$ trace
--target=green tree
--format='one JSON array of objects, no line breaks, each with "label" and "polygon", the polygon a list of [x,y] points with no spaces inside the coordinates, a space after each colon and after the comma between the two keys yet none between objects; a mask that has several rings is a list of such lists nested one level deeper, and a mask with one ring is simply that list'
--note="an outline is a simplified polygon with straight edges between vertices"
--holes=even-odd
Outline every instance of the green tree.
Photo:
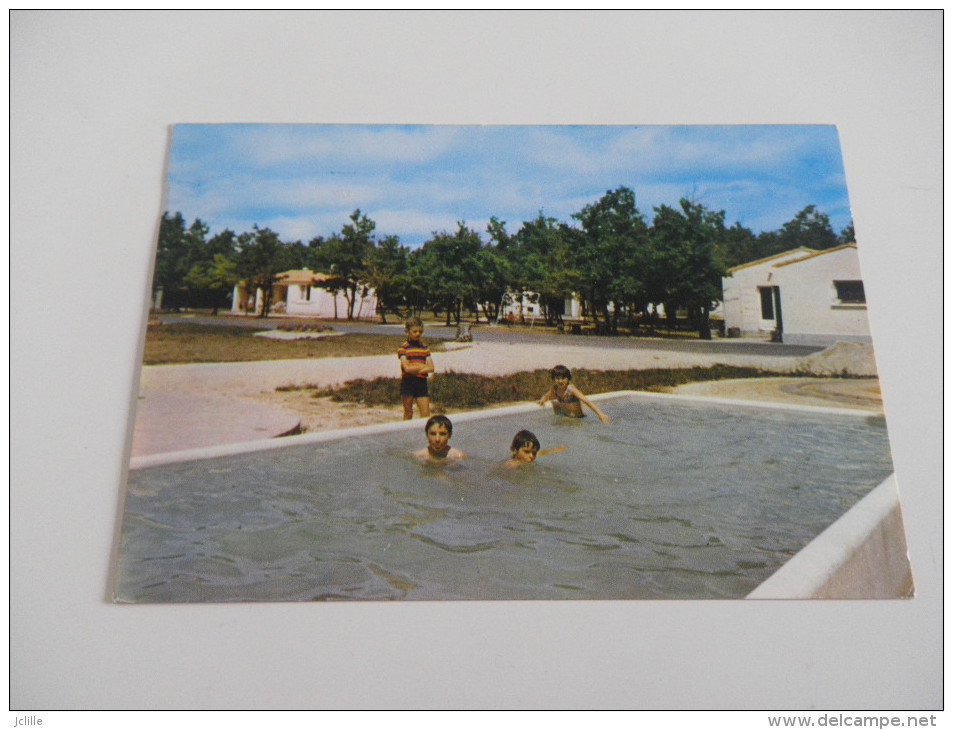
[{"label": "green tree", "polygon": [[347,320],[353,320],[355,305],[359,295],[364,292],[367,286],[367,263],[374,248],[373,232],[377,225],[358,209],[350,215],[350,223],[344,225],[340,234],[334,235],[327,239],[314,239],[309,246],[309,258],[316,268],[332,277],[324,286],[334,295],[339,291],[344,294],[347,304]]},{"label": "green tree", "polygon": [[420,315],[431,304],[428,292],[429,272],[427,268],[427,259],[424,255],[423,246],[412,250],[408,253],[407,268],[407,277],[404,294],[407,311],[407,316]]},{"label": "green tree", "polygon": [[382,323],[386,323],[386,313],[391,312],[400,315],[402,307],[406,306],[408,296],[408,249],[400,244],[397,236],[389,235],[382,238],[371,251],[366,262],[365,276],[368,286],[374,289],[377,301],[377,312],[381,319]]},{"label": "green tree", "polygon": [[851,221],[841,232],[838,238],[838,242],[840,245],[847,244],[856,243],[856,238],[853,221]]},{"label": "green tree", "polygon": [[213,259],[216,254],[220,254],[224,256],[228,259],[233,259],[236,252],[237,242],[235,233],[229,229],[225,229],[208,240],[205,250],[205,256],[209,259]]},{"label": "green tree", "polygon": [[807,205],[792,220],[785,223],[776,231],[762,232],[757,239],[756,255],[751,260],[764,258],[801,247],[819,250],[831,248],[841,243],[832,229],[828,216],[817,209],[815,205]]},{"label": "green tree", "polygon": [[446,232],[437,233],[421,247],[419,255],[414,260],[414,273],[417,280],[416,285],[426,291],[428,301],[436,313],[445,312],[447,326],[451,323],[451,316],[459,325],[464,307],[475,308],[479,292],[478,280],[479,274],[478,254],[483,244],[478,233],[466,227],[465,222],[459,222],[457,231],[454,235]]},{"label": "green tree", "polygon": [[305,247],[303,258],[303,266],[329,277],[321,282],[320,286],[331,294],[334,307],[334,319],[338,320],[338,303],[337,296],[340,292],[343,285],[343,280],[334,277],[330,269],[334,266],[331,253],[327,249],[327,240],[321,236],[315,236]]},{"label": "green tree", "polygon": [[185,268],[187,261],[186,228],[184,218],[180,212],[170,215],[167,210],[162,216],[159,227],[152,292],[156,308],[181,306],[183,301],[184,279],[189,270]]},{"label": "green tree", "polygon": [[235,258],[236,236],[231,230],[225,230],[207,240],[210,228],[198,218],[187,229],[181,213],[170,214],[165,211],[160,222],[155,274],[153,282],[153,295],[156,302],[169,308],[192,307],[210,307],[219,308],[227,303],[226,285],[220,277],[225,276],[226,263]]},{"label": "green tree", "polygon": [[540,212],[535,220],[524,222],[521,228],[509,241],[506,253],[512,269],[510,283],[518,297],[525,292],[533,292],[548,324],[554,324],[561,320],[566,299],[573,294],[579,279],[572,264],[572,230]]},{"label": "green tree", "polygon": [[499,308],[508,291],[511,278],[511,267],[509,262],[496,246],[489,244],[481,247],[476,255],[475,268],[477,272],[476,291],[475,297],[477,305],[482,309],[488,323],[499,317]]},{"label": "green tree", "polygon": [[235,266],[236,236],[231,230],[226,229],[206,241],[208,229],[203,222],[196,220],[184,236],[185,249],[183,264],[190,266],[182,282],[184,299],[187,306],[194,307],[212,307],[216,313],[219,308],[227,306],[234,285],[238,280]]},{"label": "green tree", "polygon": [[494,245],[499,252],[505,255],[512,242],[512,238],[507,232],[505,228],[505,221],[500,221],[496,216],[491,217],[487,226],[487,231],[491,244]]},{"label": "green tree", "polygon": [[709,315],[711,310],[722,297],[722,278],[726,271],[719,249],[725,238],[724,211],[713,212],[696,203],[682,198],[679,211],[664,205],[657,208],[651,231],[652,253],[651,261],[652,283],[650,297],[655,301],[664,303],[667,317],[672,321],[677,308],[684,307],[702,339],[711,339]]},{"label": "green tree", "polygon": [[308,263],[309,253],[309,249],[300,241],[289,242],[284,244],[284,249],[282,253],[282,260],[286,270],[298,270],[306,267]]},{"label": "green tree", "polygon": [[208,226],[199,219],[195,219],[184,235],[185,258],[182,263],[182,267],[186,272],[191,270],[194,265],[205,262],[210,262],[212,258],[211,254],[207,253],[206,239],[209,232]]},{"label": "green tree", "polygon": [[319,285],[331,294],[334,302],[334,319],[338,320],[338,312],[337,295],[350,289],[356,290],[358,283],[344,275],[339,267],[338,261],[346,261],[343,242],[336,233],[325,239],[321,239],[317,245],[309,246],[309,259],[314,270],[324,273],[326,277]]},{"label": "green tree", "polygon": [[617,333],[619,320],[627,306],[638,308],[648,293],[644,273],[648,233],[648,228],[636,206],[634,192],[628,188],[621,187],[607,192],[597,203],[586,206],[572,217],[581,223],[582,235],[573,237],[572,262],[584,303],[596,322],[597,328],[613,334]]},{"label": "green tree", "polygon": [[749,229],[742,227],[738,222],[726,231],[724,241],[721,247],[725,266],[729,268],[753,261],[761,258],[758,247],[758,237]]},{"label": "green tree", "polygon": [[797,214],[794,219],[784,224],[779,232],[779,240],[785,251],[802,246],[817,250],[822,250],[838,246],[837,236],[832,229],[828,216],[820,211],[813,205],[808,205]]},{"label": "green tree", "polygon": [[267,228],[259,229],[256,224],[251,233],[242,233],[237,240],[238,251],[236,259],[236,272],[241,280],[246,281],[246,287],[252,292],[260,288],[263,298],[263,304],[259,316],[267,317],[271,311],[273,293],[272,289],[277,280],[278,274],[288,269],[289,259],[287,255],[287,249],[276,233]]},{"label": "green tree", "polygon": [[225,254],[215,253],[211,262],[202,262],[196,263],[185,277],[184,282],[191,295],[191,300],[198,306],[205,306],[212,307],[216,315],[219,308],[226,306],[234,286],[239,280],[236,263],[228,258]]}]

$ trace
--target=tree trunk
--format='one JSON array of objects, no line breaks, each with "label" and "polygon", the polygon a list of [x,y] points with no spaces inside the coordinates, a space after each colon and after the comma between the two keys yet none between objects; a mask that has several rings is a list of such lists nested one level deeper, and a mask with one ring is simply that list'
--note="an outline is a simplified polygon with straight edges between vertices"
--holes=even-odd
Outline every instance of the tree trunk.
[{"label": "tree trunk", "polygon": [[347,305],[347,320],[350,321],[354,319],[354,309],[356,298],[356,287],[352,285],[352,287],[344,289],[344,294]]},{"label": "tree trunk", "polygon": [[670,301],[664,303],[665,310],[666,324],[667,329],[671,332],[677,329],[677,320],[676,316],[677,304],[674,302]]},{"label": "tree trunk", "polygon": [[700,339],[705,340],[711,340],[712,336],[710,324],[709,312],[709,308],[706,306],[701,308],[698,319],[698,330]]},{"label": "tree trunk", "polygon": [[606,334],[610,333],[612,325],[612,318],[609,313],[608,306],[608,302],[602,306],[603,324],[601,331],[597,326],[597,334]]}]

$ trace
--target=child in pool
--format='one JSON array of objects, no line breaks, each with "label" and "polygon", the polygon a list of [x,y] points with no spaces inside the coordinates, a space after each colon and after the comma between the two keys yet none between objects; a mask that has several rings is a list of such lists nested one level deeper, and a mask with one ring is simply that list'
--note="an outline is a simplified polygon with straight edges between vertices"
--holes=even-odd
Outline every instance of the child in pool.
[{"label": "child in pool", "polygon": [[421,342],[424,326],[419,316],[406,320],[405,329],[407,340],[399,347],[398,354],[401,369],[400,394],[403,407],[403,420],[412,420],[414,402],[416,402],[421,417],[425,418],[430,416],[430,400],[428,386],[428,375],[435,371],[429,347]]},{"label": "child in pool", "polygon": [[449,418],[443,415],[437,415],[428,419],[425,425],[425,432],[428,443],[427,447],[414,452],[414,456],[424,462],[443,463],[464,459],[465,455],[462,451],[449,445],[449,440],[452,434],[452,424]]},{"label": "child in pool", "polygon": [[540,451],[540,444],[538,438],[531,432],[527,430],[521,430],[515,436],[511,444],[511,458],[502,464],[503,468],[511,469],[533,463],[537,457],[566,450],[567,446],[563,445]]},{"label": "child in pool", "polygon": [[570,417],[581,418],[585,416],[582,406],[586,405],[594,412],[602,423],[610,423],[610,418],[605,414],[577,388],[570,383],[571,373],[569,369],[562,365],[558,365],[550,370],[550,375],[553,381],[553,385],[547,393],[538,401],[538,405],[544,406],[546,402],[552,401],[554,412]]}]

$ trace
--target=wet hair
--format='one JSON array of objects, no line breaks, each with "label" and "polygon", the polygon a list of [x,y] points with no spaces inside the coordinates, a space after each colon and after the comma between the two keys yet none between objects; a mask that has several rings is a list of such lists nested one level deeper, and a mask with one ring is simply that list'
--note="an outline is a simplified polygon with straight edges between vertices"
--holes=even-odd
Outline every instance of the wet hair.
[{"label": "wet hair", "polygon": [[571,380],[572,377],[569,368],[563,365],[555,365],[549,372],[552,379],[563,378]]},{"label": "wet hair", "polygon": [[413,327],[423,327],[423,323],[420,317],[415,317],[410,318],[406,320],[405,325],[405,330],[409,330]]},{"label": "wet hair", "polygon": [[525,430],[521,430],[514,436],[511,446],[511,451],[517,451],[524,446],[531,445],[538,451],[540,447],[540,444],[536,436],[531,431]]},{"label": "wet hair", "polygon": [[444,415],[435,415],[428,419],[425,425],[425,433],[428,433],[431,426],[435,424],[439,424],[445,426],[448,431],[448,436],[452,434],[452,424],[449,418]]}]

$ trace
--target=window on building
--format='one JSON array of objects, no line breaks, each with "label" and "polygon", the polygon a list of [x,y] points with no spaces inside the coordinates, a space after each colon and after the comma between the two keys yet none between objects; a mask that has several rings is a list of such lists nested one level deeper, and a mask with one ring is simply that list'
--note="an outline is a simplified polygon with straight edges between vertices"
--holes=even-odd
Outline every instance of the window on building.
[{"label": "window on building", "polygon": [[774,320],[775,316],[774,314],[773,291],[771,287],[760,287],[759,289],[761,301],[761,316],[763,320]]},{"label": "window on building", "polygon": [[847,281],[835,281],[834,284],[837,294],[838,303],[843,304],[866,304],[866,299],[862,280],[849,280]]},{"label": "window on building", "polygon": [[302,299],[305,301],[311,301],[311,291],[312,287],[309,285],[302,285],[301,288]]}]

